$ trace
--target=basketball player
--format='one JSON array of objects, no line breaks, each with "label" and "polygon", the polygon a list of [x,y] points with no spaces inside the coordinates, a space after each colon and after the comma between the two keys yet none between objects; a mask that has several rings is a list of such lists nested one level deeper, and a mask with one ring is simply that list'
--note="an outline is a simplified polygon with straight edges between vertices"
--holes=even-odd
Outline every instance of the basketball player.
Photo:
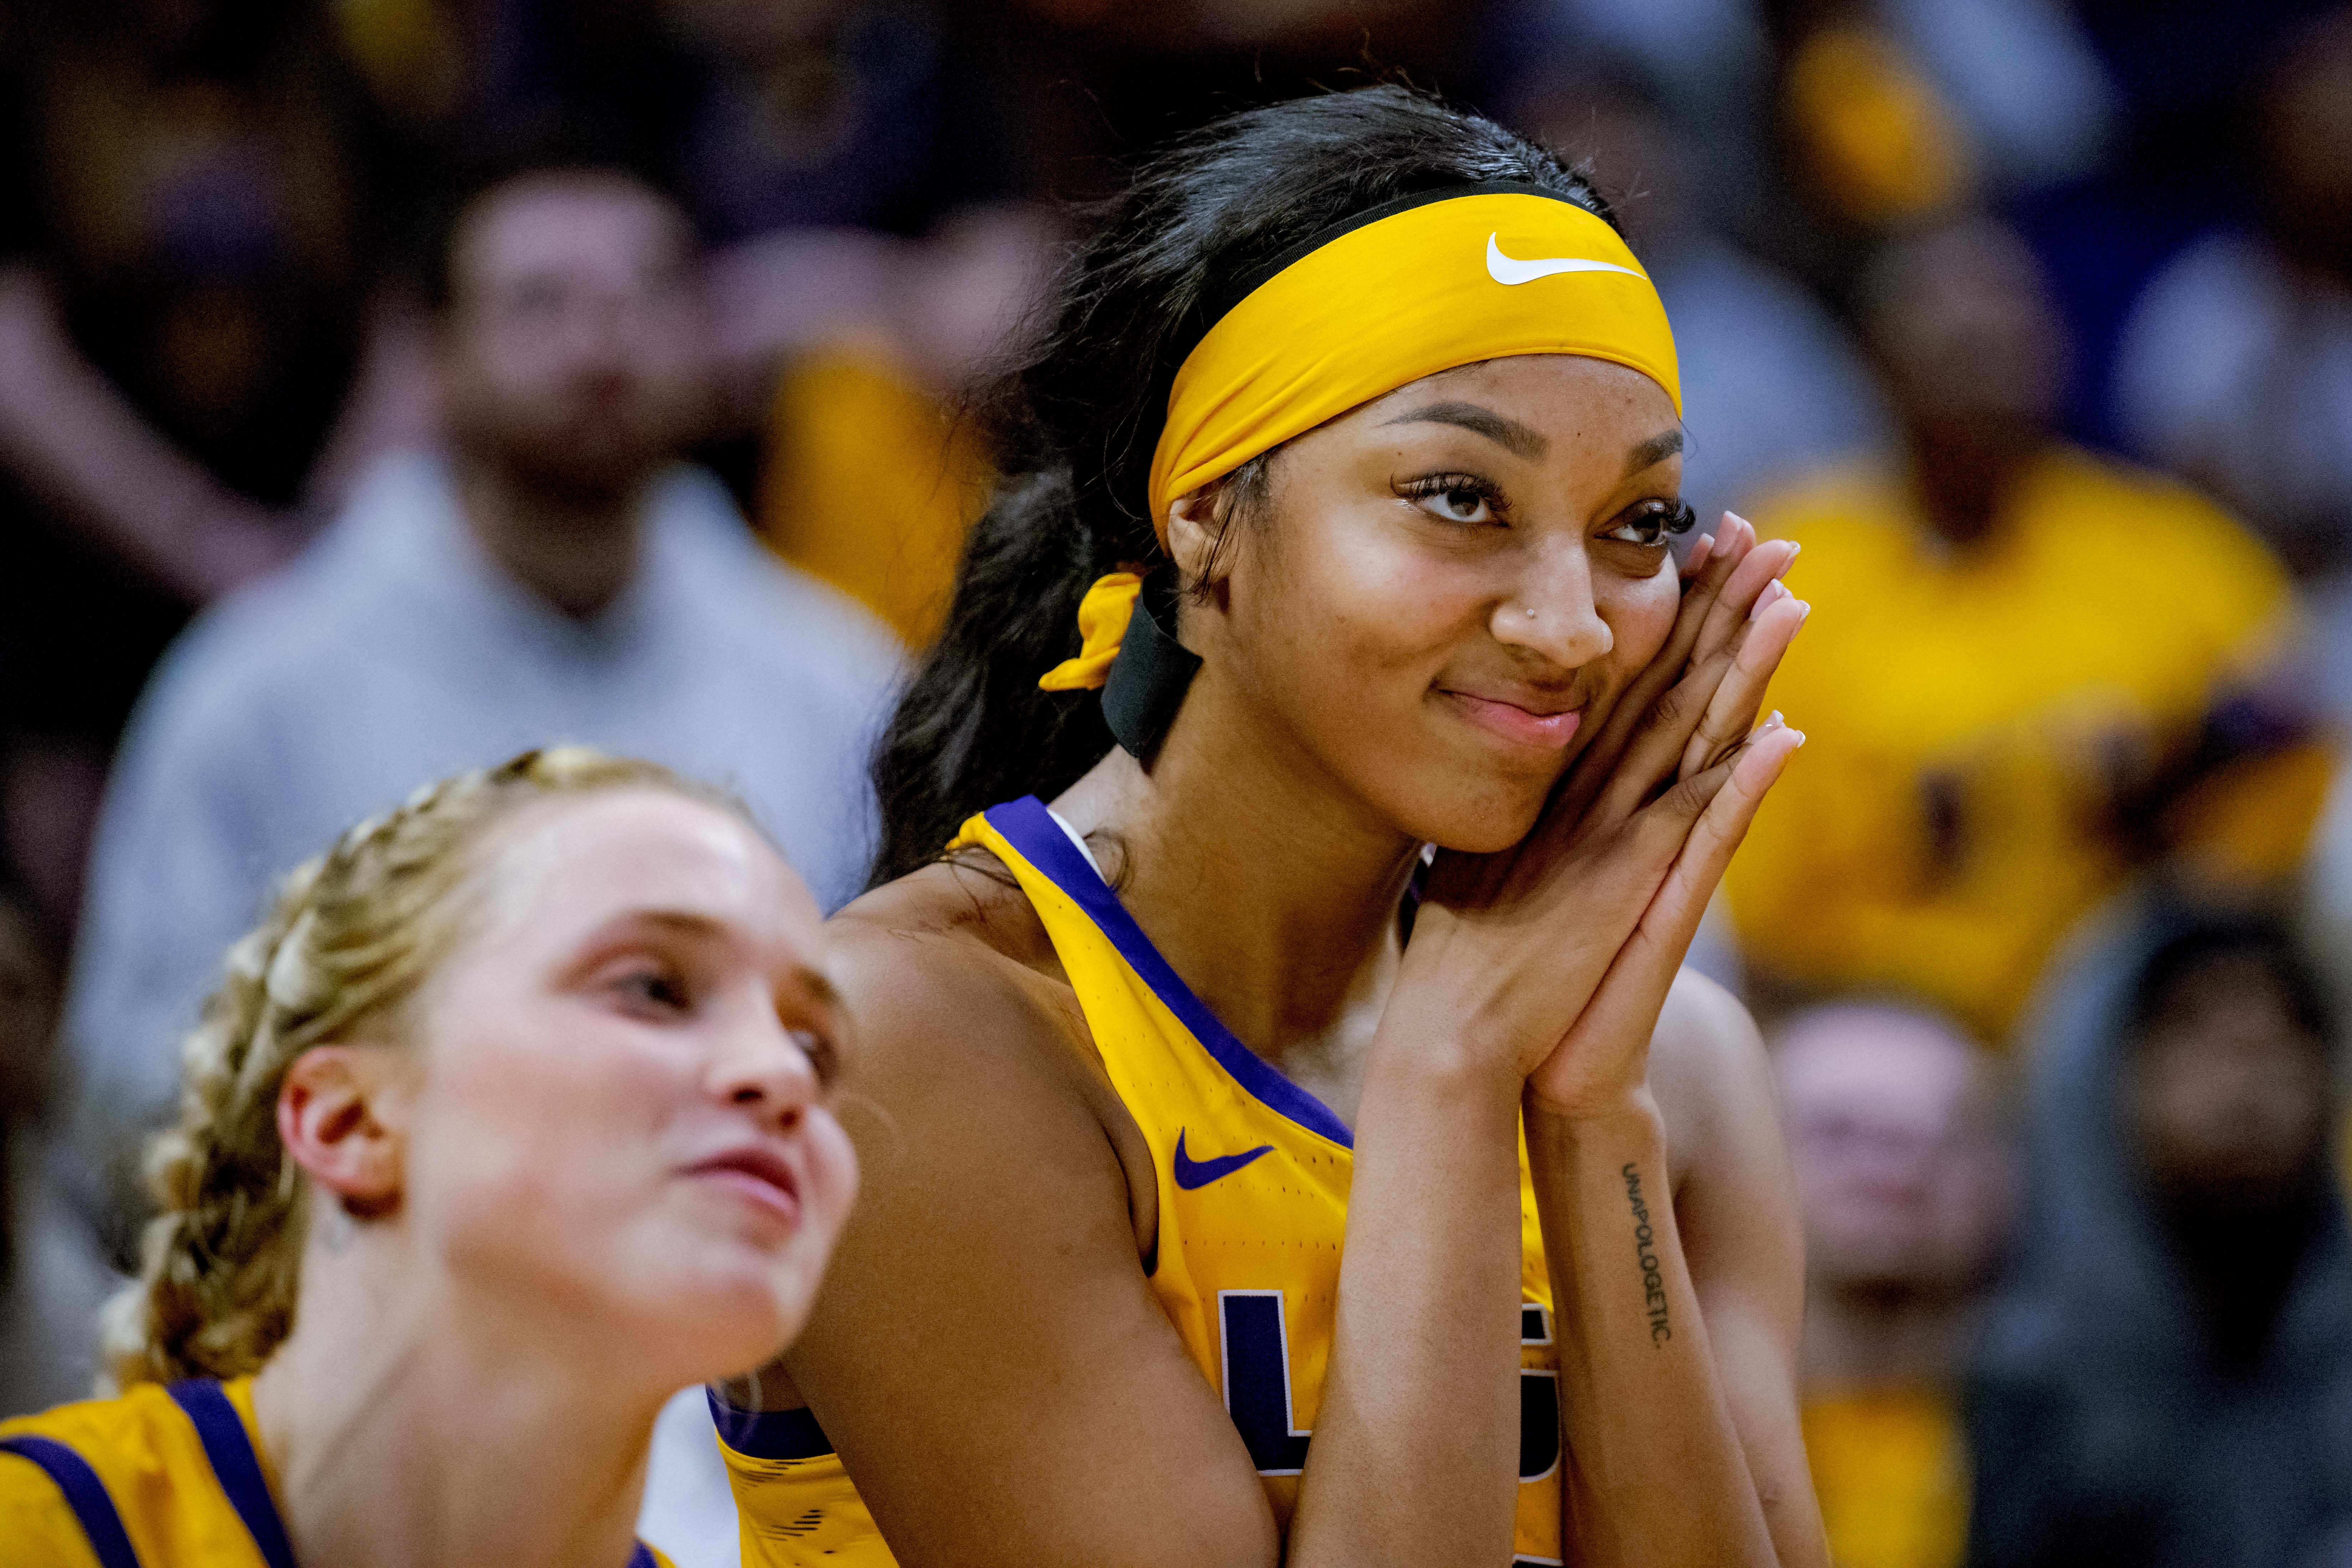
[{"label": "basketball player", "polygon": [[655,1414],[676,1387],[760,1363],[801,1327],[856,1186],[854,1155],[827,1108],[842,1018],[825,978],[817,905],[737,808],[655,766],[567,748],[448,780],[357,828],[289,879],[266,923],[241,942],[185,1055],[184,1119],[156,1147],[157,1197],[142,1279],[110,1308],[110,1363],[122,1394],[0,1425],[0,1556],[13,1568],[415,1568],[471,1563],[518,1568],[653,1568],[633,1531]]},{"label": "basketball player", "polygon": [[970,545],[947,630],[901,705],[877,769],[887,827],[880,886],[835,921],[843,987],[861,1014],[866,1196],[809,1331],[779,1367],[719,1404],[749,1562],[982,1565],[1823,1563],[1791,1384],[1802,1289],[1795,1216],[1761,1049],[1741,1007],[1677,965],[1727,858],[1801,735],[1754,714],[1767,679],[1807,610],[1776,581],[1793,552],[1727,518],[1679,578],[1668,538],[1684,528],[1675,351],[1654,290],[1584,181],[1500,128],[1390,87],[1252,110],[1213,126],[1146,167],[1068,268],[1052,329],[1015,382],[1000,442],[1011,475]]}]

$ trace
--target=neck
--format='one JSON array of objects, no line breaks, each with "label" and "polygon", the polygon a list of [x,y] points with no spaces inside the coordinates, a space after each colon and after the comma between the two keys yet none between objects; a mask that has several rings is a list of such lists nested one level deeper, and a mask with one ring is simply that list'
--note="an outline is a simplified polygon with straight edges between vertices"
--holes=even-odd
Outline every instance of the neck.
[{"label": "neck", "polygon": [[459,447],[453,463],[461,512],[470,531],[489,554],[511,577],[566,616],[587,620],[607,608],[627,586],[637,568],[644,485],[611,491],[562,491],[532,482],[510,464]]},{"label": "neck", "polygon": [[387,1220],[334,1240],[339,1213],[307,1249],[296,1328],[255,1380],[255,1408],[298,1560],[362,1568],[421,1568],[446,1563],[498,1563],[518,1568],[623,1568],[629,1562],[652,1426],[668,1390],[628,1376],[625,1351],[601,1359],[569,1334],[549,1335],[542,1311],[525,1323],[512,1302],[457,1290],[432,1261],[409,1256]]},{"label": "neck", "polygon": [[1396,915],[1420,846],[1336,786],[1286,736],[1272,732],[1250,705],[1225,695],[1204,668],[1149,773],[1118,749],[1055,804],[1082,834],[1105,834],[1113,853],[1104,862],[1126,905],[1173,967],[1236,1037],[1352,1125],[1364,1053],[1392,982],[1400,951]]},{"label": "neck", "polygon": [[1909,474],[1916,500],[1931,531],[1945,544],[1958,552],[1980,546],[1995,536],[2015,481],[2042,447],[2038,435],[2005,421],[1988,418],[1931,422],[1914,421],[1908,434]]},{"label": "neck", "polygon": [[1947,1384],[1957,1376],[1973,1316],[1973,1299],[1966,1292],[1882,1282],[1842,1284],[1811,1280],[1802,1342],[1803,1383],[1811,1393],[1827,1393],[1912,1388]]}]

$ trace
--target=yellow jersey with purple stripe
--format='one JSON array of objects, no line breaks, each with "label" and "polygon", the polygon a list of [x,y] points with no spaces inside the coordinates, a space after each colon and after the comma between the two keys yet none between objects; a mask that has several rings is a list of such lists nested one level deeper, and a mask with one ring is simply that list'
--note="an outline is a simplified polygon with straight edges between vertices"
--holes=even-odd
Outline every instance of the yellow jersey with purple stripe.
[{"label": "yellow jersey with purple stripe", "polygon": [[[967,823],[956,845],[987,847],[1016,878],[1057,952],[1108,1078],[1150,1147],[1157,1178],[1159,1232],[1150,1279],[1160,1304],[1245,1443],[1278,1521],[1286,1527],[1318,1411],[1331,1342],[1352,1163],[1350,1130],[1317,1098],[1291,1082],[1225,1029],[1159,953],[1103,879],[1074,832],[1033,796],[989,810]],[[892,1559],[811,1412],[746,1414],[713,1401],[740,1517],[746,1565],[888,1565]],[[1551,1289],[1523,1145],[1520,1483],[1513,1563],[1555,1564],[1563,1560],[1559,1412]]]},{"label": "yellow jersey with purple stripe", "polygon": [[[119,1398],[67,1404],[37,1415],[0,1423],[0,1560],[9,1568],[298,1568],[257,1434],[248,1378],[225,1383],[198,1378],[165,1385],[143,1383]],[[639,1543],[628,1568],[669,1568],[666,1559]]]}]

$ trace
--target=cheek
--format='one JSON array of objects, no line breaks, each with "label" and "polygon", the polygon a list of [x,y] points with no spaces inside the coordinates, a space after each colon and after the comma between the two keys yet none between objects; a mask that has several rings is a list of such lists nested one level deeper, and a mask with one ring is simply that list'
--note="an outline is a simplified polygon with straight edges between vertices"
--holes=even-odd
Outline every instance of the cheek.
[{"label": "cheek", "polygon": [[544,1018],[484,1016],[470,1029],[441,1036],[442,1057],[418,1105],[407,1180],[413,1214],[449,1248],[478,1259],[539,1271],[565,1272],[623,1222],[633,1205],[649,1195],[659,1169],[656,1140],[663,1106],[674,1102],[677,1088],[635,1052],[594,1026],[551,1029]]},{"label": "cheek", "polygon": [[[1234,620],[1253,684],[1277,702],[1345,690],[1351,702],[1382,703],[1381,672],[1425,673],[1423,667],[1475,620],[1487,587],[1473,564],[1412,548],[1394,529],[1349,525],[1356,519],[1286,515],[1271,521],[1253,545],[1248,572],[1234,574]],[[1418,682],[1400,690],[1402,700],[1419,700]]]},{"label": "cheek", "polygon": [[1680,608],[1681,588],[1678,571],[1670,558],[1657,572],[1647,577],[1596,584],[1596,608],[1612,630],[1612,662],[1628,678],[1647,665],[1664,645]]}]

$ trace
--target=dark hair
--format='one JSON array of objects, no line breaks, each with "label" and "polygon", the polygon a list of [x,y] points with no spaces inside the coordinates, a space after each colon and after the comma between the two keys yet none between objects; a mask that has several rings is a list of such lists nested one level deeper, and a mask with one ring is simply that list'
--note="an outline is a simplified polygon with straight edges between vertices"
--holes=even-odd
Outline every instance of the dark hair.
[{"label": "dark hair", "polygon": [[2161,934],[2141,970],[2131,996],[2128,1038],[2137,1045],[2173,1016],[2182,1001],[2185,988],[2200,981],[2212,964],[2231,959],[2251,958],[2260,965],[2291,1022],[2332,1060],[2337,1046],[2336,1013],[2323,983],[2284,922],[2264,913],[2180,909],[2159,917]]},{"label": "dark hair", "polygon": [[[1192,133],[1141,164],[1124,191],[1085,214],[1088,231],[1062,269],[1030,347],[980,409],[1005,479],[967,543],[946,626],[903,698],[879,747],[874,771],[883,822],[874,886],[932,860],[969,815],[1015,795],[1055,795],[1098,762],[1113,742],[1094,693],[1042,693],[1037,678],[1076,649],[1076,608],[1090,583],[1123,564],[1164,563],[1147,509],[1148,471],[1176,370],[1209,322],[1201,317],[1239,280],[1325,229],[1393,200],[1459,185],[1502,183],[1540,186],[1617,223],[1588,179],[1503,127],[1401,86],[1384,85],[1300,99],[1235,114]],[[1262,475],[1255,464],[1234,483]]]},{"label": "dark hair", "polygon": [[457,284],[456,252],[467,226],[487,205],[511,188],[528,184],[573,183],[604,184],[616,191],[635,191],[670,214],[688,251],[700,248],[700,237],[685,208],[643,172],[623,163],[600,159],[563,141],[510,156],[485,157],[468,167],[430,203],[415,240],[414,273],[422,301],[436,314],[446,312],[454,302]]}]

